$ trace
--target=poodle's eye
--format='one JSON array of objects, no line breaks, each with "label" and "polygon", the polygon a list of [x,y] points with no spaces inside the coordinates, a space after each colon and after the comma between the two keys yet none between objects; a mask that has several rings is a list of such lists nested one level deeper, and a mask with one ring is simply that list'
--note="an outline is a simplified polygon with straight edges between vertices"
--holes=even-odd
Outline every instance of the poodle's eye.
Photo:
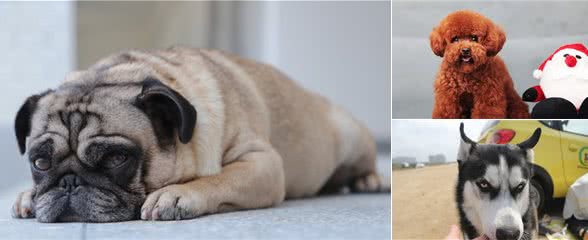
[{"label": "poodle's eye", "polygon": [[581,56],[579,55],[574,56],[578,59],[581,59]]},{"label": "poodle's eye", "polygon": [[570,55],[568,54],[564,54],[563,57],[565,58],[566,57]]},{"label": "poodle's eye", "polygon": [[474,35],[472,37],[471,35],[471,40],[475,42],[479,41],[478,40],[478,37]]},{"label": "poodle's eye", "polygon": [[457,37],[453,37],[451,41],[452,42],[456,42],[460,39]]}]

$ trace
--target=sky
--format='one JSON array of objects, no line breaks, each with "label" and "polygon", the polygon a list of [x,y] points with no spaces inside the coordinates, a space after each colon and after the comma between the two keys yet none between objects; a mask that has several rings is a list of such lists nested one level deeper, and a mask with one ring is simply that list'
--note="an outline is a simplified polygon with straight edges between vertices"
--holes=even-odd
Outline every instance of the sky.
[{"label": "sky", "polygon": [[392,121],[392,131],[391,146],[392,157],[406,156],[407,157],[416,157],[418,162],[428,162],[428,156],[435,154],[444,154],[448,162],[455,161],[458,147],[460,141],[459,134],[459,124],[464,121],[464,128],[467,135],[470,139],[477,141],[479,139],[483,126],[489,121],[485,120],[466,120],[412,119],[396,119]]}]

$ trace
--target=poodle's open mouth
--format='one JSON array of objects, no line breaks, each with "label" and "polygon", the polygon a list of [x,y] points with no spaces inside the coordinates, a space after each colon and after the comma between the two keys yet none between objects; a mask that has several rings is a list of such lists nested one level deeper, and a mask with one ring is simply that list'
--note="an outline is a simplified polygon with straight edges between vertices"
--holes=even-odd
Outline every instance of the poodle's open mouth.
[{"label": "poodle's open mouth", "polygon": [[472,64],[474,61],[471,55],[460,55],[460,59],[461,63],[465,63]]}]

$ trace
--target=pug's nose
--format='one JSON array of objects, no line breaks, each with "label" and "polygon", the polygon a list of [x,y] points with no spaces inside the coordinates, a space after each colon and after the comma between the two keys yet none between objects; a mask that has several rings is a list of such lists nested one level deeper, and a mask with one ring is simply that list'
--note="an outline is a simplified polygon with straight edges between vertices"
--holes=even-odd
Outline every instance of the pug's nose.
[{"label": "pug's nose", "polygon": [[471,52],[470,48],[462,48],[461,51],[461,53],[465,55],[469,55]]},{"label": "pug's nose", "polygon": [[496,231],[496,238],[499,240],[516,240],[518,239],[521,231],[515,228],[498,228]]},{"label": "pug's nose", "polygon": [[67,192],[70,192],[79,186],[82,185],[82,179],[77,176],[73,174],[68,174],[64,176],[63,176],[61,180],[60,181],[59,186]]}]

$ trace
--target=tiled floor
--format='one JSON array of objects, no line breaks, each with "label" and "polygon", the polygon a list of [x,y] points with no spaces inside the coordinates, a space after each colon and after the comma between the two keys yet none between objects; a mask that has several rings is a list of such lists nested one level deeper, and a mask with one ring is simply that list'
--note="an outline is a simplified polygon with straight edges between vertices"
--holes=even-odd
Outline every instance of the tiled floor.
[{"label": "tiled floor", "polygon": [[[189,239],[327,239],[390,239],[391,233],[390,213],[391,213],[390,194],[353,194],[329,196],[300,200],[287,201],[274,208],[236,212],[206,216],[191,220],[160,222],[134,221],[117,223],[99,224],[73,223],[55,223],[49,224],[39,223],[34,219],[21,220],[10,218],[10,208],[17,192],[26,187],[8,188],[0,192],[0,239]],[[390,176],[390,165],[389,156],[379,160],[379,166],[383,173]]]}]

